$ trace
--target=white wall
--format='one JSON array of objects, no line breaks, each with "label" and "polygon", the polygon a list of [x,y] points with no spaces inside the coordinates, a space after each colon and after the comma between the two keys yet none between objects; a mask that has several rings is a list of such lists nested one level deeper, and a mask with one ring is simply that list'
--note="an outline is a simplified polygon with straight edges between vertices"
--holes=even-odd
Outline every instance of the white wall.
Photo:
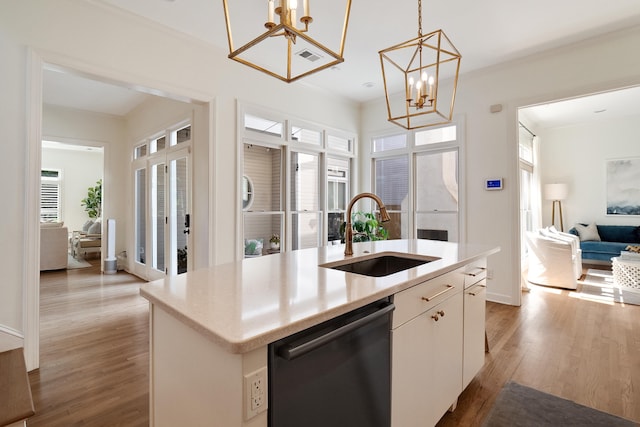
[{"label": "white wall", "polygon": [[[569,184],[569,193],[567,199],[562,202],[565,232],[577,222],[605,224],[640,225],[640,218],[633,216],[606,215],[606,160],[634,157],[640,157],[640,144],[638,140],[638,129],[639,115],[613,120],[601,121],[551,129],[535,129],[540,139],[540,168],[542,185],[557,182],[563,182]],[[542,200],[543,225],[551,224],[551,201]],[[559,224],[557,215],[555,224]]]},{"label": "white wall", "polygon": [[[640,84],[640,55],[630,55],[640,44],[640,27],[632,29],[472,73],[464,74],[464,51],[454,115],[465,117],[467,209],[465,213],[467,220],[467,242],[501,246],[501,252],[489,258],[489,266],[494,272],[494,279],[488,281],[488,299],[518,305],[520,301],[520,273],[519,256],[517,143],[518,139],[517,107],[632,85]],[[364,104],[360,153],[367,154],[371,137],[395,129],[387,124],[384,99]],[[484,191],[483,180],[490,177],[505,177],[503,191]],[[368,184],[369,162],[366,157],[360,175],[363,183]],[[494,104],[503,104],[502,112],[490,114],[489,107]]]},{"label": "white wall", "polygon": [[50,148],[42,148],[42,169],[57,169],[62,171],[61,194],[62,218],[69,231],[80,230],[89,217],[85,209],[81,204],[81,200],[87,197],[88,188],[95,186],[97,181],[103,177],[103,153],[97,150],[91,151],[86,151]]}]

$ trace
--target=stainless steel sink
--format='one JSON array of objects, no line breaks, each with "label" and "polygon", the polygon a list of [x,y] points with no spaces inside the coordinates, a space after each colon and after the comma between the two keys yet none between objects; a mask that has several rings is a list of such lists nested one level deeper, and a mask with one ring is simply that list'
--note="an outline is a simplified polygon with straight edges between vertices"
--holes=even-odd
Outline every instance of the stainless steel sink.
[{"label": "stainless steel sink", "polygon": [[380,256],[376,256],[364,259],[358,259],[345,262],[339,262],[320,265],[321,267],[330,268],[357,274],[374,277],[380,277],[385,276],[419,266],[432,261],[440,259],[436,257],[409,257],[398,254],[380,254]]}]

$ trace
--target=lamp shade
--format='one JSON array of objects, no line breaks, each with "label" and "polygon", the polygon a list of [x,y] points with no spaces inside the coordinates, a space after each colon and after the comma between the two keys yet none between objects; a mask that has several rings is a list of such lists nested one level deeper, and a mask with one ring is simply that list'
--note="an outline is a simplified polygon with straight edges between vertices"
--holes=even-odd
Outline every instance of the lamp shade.
[{"label": "lamp shade", "polygon": [[556,183],[552,184],[546,184],[544,187],[544,196],[546,200],[563,200],[567,198],[568,192],[568,185],[564,183]]}]

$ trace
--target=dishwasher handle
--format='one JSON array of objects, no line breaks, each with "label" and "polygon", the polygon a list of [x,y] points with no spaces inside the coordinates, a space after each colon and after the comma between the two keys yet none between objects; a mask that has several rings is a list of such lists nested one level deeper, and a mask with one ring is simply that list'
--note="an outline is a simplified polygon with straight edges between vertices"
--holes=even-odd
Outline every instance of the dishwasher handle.
[{"label": "dishwasher handle", "polygon": [[282,346],[277,352],[279,356],[287,360],[292,360],[310,352],[327,343],[380,318],[395,309],[395,305],[391,303],[366,316],[338,328],[316,338],[295,346]]}]

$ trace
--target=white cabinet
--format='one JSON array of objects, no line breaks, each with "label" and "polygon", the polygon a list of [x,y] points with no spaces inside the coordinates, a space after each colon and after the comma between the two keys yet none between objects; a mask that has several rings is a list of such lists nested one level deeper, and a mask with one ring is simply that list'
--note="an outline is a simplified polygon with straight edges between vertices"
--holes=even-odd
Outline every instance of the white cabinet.
[{"label": "white cabinet", "polygon": [[430,426],[435,424],[456,400],[461,391],[462,377],[463,313],[462,276],[460,272],[453,272],[435,279],[435,287],[433,281],[426,282],[397,295],[395,302],[398,311],[401,316],[407,315],[405,306],[416,298],[420,301],[426,303],[425,309],[406,322],[398,325],[394,322],[395,327],[392,331],[392,427]]},{"label": "white cabinet", "polygon": [[464,301],[464,322],[463,337],[464,341],[463,350],[463,376],[462,389],[464,390],[475,376],[480,370],[484,364],[485,354],[485,321],[486,299],[486,259],[481,259],[467,266],[464,271],[465,280]]},{"label": "white cabinet", "polygon": [[486,280],[481,280],[480,282],[469,288],[464,291],[464,317],[463,378],[462,389],[465,389],[484,364],[485,354],[485,322]]}]

